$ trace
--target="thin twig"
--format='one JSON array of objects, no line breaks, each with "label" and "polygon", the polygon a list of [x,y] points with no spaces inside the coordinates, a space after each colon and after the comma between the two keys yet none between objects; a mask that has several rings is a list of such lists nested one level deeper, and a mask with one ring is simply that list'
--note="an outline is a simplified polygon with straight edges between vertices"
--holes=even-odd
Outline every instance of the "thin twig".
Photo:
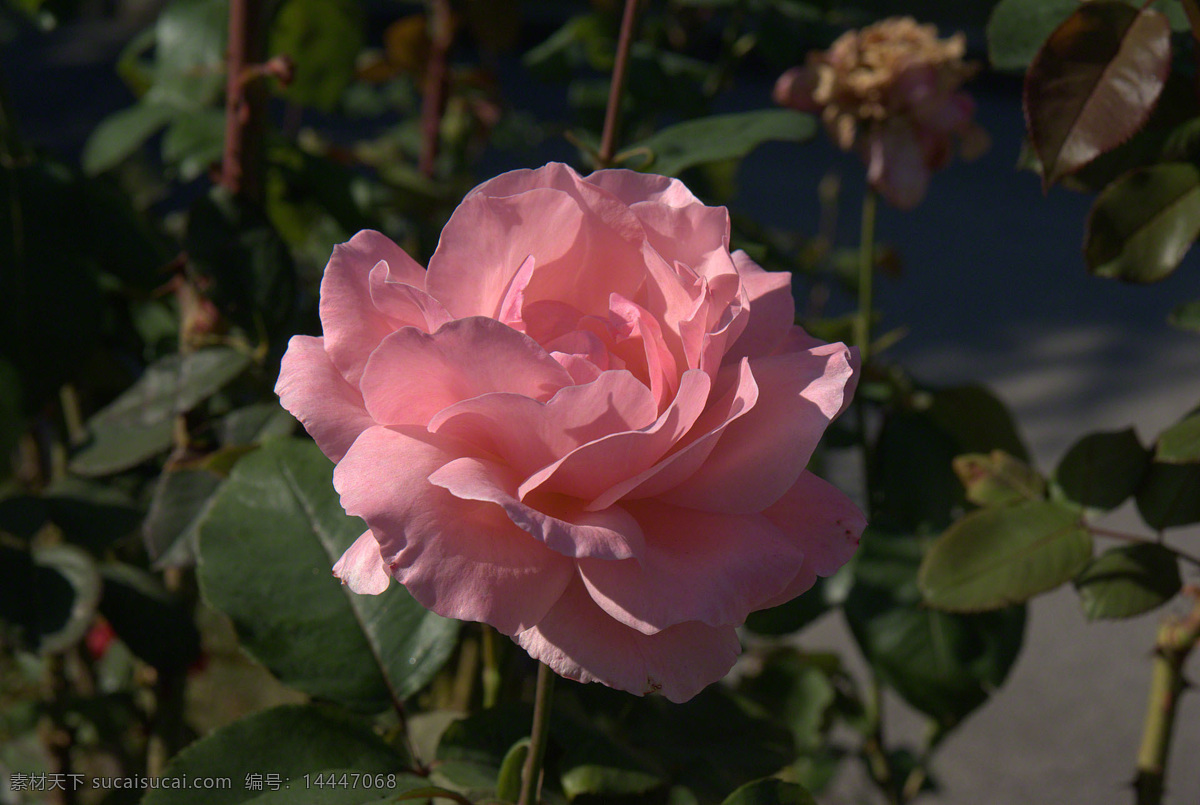
[{"label": "thin twig", "polygon": [[1189,594],[1194,600],[1194,607],[1186,618],[1170,620],[1160,626],[1157,635],[1151,686],[1141,746],[1139,750],[1135,783],[1137,805],[1160,805],[1165,787],[1166,766],[1179,699],[1186,686],[1182,670],[1189,655],[1200,641],[1200,590],[1189,588]]},{"label": "thin twig", "polygon": [[430,0],[431,49],[425,72],[421,120],[421,146],[418,169],[426,177],[433,177],[439,149],[441,124],[445,108],[448,84],[448,58],[454,36],[452,15],[449,0]]},{"label": "thin twig", "polygon": [[518,805],[536,805],[540,800],[542,768],[549,733],[550,715],[555,677],[554,673],[545,663],[539,663],[533,718],[531,741],[522,780],[521,790]]},{"label": "thin twig", "polygon": [[615,154],[621,101],[628,65],[629,53],[631,48],[639,0],[626,0],[624,8],[602,135],[598,155],[599,167],[606,168],[611,165]]},{"label": "thin twig", "polygon": [[1085,522],[1084,526],[1091,534],[1136,544],[1143,544],[1156,545],[1174,554],[1179,558],[1200,567],[1200,557],[1178,549],[1159,540],[1149,538],[1144,536],[1097,527]]},{"label": "thin twig", "polygon": [[262,149],[265,126],[265,85],[255,73],[255,66],[261,62],[264,49],[262,32],[263,24],[263,0],[231,0],[229,14],[229,36],[227,57],[225,145],[219,182],[231,193],[253,200],[260,200],[262,191]]}]

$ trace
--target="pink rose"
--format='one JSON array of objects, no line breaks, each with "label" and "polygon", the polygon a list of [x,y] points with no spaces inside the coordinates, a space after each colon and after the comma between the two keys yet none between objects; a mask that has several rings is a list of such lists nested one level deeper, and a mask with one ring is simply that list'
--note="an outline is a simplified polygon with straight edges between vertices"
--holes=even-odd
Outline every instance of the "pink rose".
[{"label": "pink rose", "polygon": [[865,522],[848,498],[804,468],[825,428],[847,405],[856,381],[857,353],[843,345],[817,342],[795,326],[789,274],[764,272],[742,252],[730,253],[727,210],[704,206],[677,180],[616,169],[581,177],[564,164],[500,175],[469,193],[447,223],[427,271],[383,235],[368,230],[336,248],[324,275],[319,304],[325,337],[295,336],[284,358],[276,393],[336,465],[333,481],[347,512],[364,518],[369,528],[336,564],[333,572],[356,592],[380,593],[394,577],[424,606],[446,617],[489,623],[565,677],[683,701],[728,672],[741,648],[735,630],[751,611],[789,601],[851,558]]}]

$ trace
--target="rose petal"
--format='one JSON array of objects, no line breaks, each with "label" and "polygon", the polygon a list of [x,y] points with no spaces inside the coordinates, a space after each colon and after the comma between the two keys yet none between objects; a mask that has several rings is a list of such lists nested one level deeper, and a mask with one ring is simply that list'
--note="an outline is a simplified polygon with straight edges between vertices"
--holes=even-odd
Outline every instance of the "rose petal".
[{"label": "rose petal", "polygon": [[610,325],[618,342],[614,351],[635,374],[647,379],[658,410],[663,410],[678,388],[678,375],[674,358],[665,343],[659,323],[643,308],[618,294],[613,294],[610,299]]},{"label": "rose petal", "polygon": [[747,298],[749,316],[746,328],[725,355],[724,364],[732,363],[743,357],[758,357],[771,354],[780,348],[795,323],[795,303],[791,293],[792,275],[788,272],[767,272],[753,262],[745,252],[738,250],[732,256]]},{"label": "rose petal", "polygon": [[659,495],[682,483],[699,469],[707,459],[727,426],[753,407],[757,400],[758,389],[745,358],[737,367],[725,367],[719,374],[710,397],[711,402],[686,435],[667,456],[646,470],[619,481],[591,502],[589,508],[603,509],[622,499],[641,499]]},{"label": "rose petal", "polygon": [[792,488],[763,514],[800,544],[808,563],[812,565],[818,576],[825,577],[832,575],[853,556],[867,523],[862,511],[840,490],[811,472],[805,470]]},{"label": "rose petal", "polygon": [[336,246],[323,276],[320,292],[319,308],[326,348],[334,364],[349,382],[357,384],[370,353],[385,336],[409,322],[398,322],[376,308],[371,296],[370,277],[373,268],[382,261],[387,264],[389,273],[395,281],[421,288],[425,280],[425,271],[391,240],[376,231],[365,230],[355,235],[349,242]]},{"label": "rose petal", "polygon": [[385,592],[391,581],[381,557],[379,543],[369,529],[351,545],[333,567],[333,575],[339,579],[354,593],[377,595]]},{"label": "rose petal", "polygon": [[545,403],[516,394],[487,394],[455,404],[439,412],[427,425],[430,431],[460,439],[500,457],[523,478],[583,445],[613,433],[637,430],[656,421],[656,408],[649,390],[629,372],[620,370],[601,373],[593,383],[564,387]]},{"label": "rose petal", "polygon": [[589,596],[582,582],[576,579],[536,627],[516,635],[516,641],[533,657],[548,665],[559,675],[582,682],[597,682],[639,695],[659,692],[675,703],[687,701],[708,685],[719,680],[728,673],[741,649],[735,630],[731,627],[713,627],[694,622],[679,624],[652,635],[646,635],[621,624],[604,613]]},{"label": "rose petal", "polygon": [[440,303],[422,289],[397,279],[397,274],[387,262],[380,262],[371,271],[369,277],[369,291],[375,308],[392,320],[394,330],[404,326],[415,326],[427,332],[432,332],[451,320],[451,316]]},{"label": "rose petal", "polygon": [[462,445],[416,428],[395,429],[376,426],[364,432],[334,470],[334,485],[348,514],[363,517],[379,542],[380,552],[391,573],[421,605],[445,617],[487,622],[506,634],[514,634],[539,622],[575,574],[574,562],[549,548],[516,526],[493,504],[463,500],[428,482],[429,476],[457,457]]},{"label": "rose petal", "polygon": [[541,496],[535,507],[515,498],[519,480],[511,471],[495,463],[480,459],[465,457],[448,463],[429,476],[430,483],[445,489],[460,499],[491,502],[501,508],[512,522],[557,552],[570,557],[596,557],[607,560],[624,559],[640,556],[645,548],[643,534],[637,520],[618,507],[596,512],[585,511],[578,501],[553,495]]},{"label": "rose petal", "polygon": [[866,523],[864,515],[852,501],[838,489],[810,472],[805,471],[782,498],[762,513],[790,538],[805,554],[804,570],[777,596],[760,606],[766,608],[786,603],[811,587],[816,576],[829,577],[848,562],[856,550]]},{"label": "rose petal", "polygon": [[362,431],[376,424],[366,411],[361,395],[341,375],[326,352],[322,337],[293,336],[283,357],[275,389],[282,406],[299,420],[325,454],[333,461],[339,461]]},{"label": "rose petal", "polygon": [[652,466],[687,433],[704,410],[711,382],[705,373],[694,370],[684,373],[677,396],[652,425],[636,431],[616,433],[585,444],[530,476],[520,487],[521,499],[541,488],[590,501],[629,475],[639,473]]},{"label": "rose petal", "polygon": [[431,335],[412,327],[399,330],[383,340],[372,356],[363,374],[360,386],[367,409],[376,421],[385,424],[426,424],[435,413],[457,402],[491,392],[510,392],[543,400],[548,399],[559,389],[573,383],[569,373],[529,338],[493,319],[472,317],[452,321]]},{"label": "rose petal", "polygon": [[454,317],[481,316],[494,317],[498,315],[506,293],[526,260],[532,256],[538,267],[551,266],[574,249],[584,229],[584,210],[569,194],[543,186],[510,197],[493,197],[485,192],[488,182],[463,199],[444,228],[438,245],[430,261],[426,288]]},{"label": "rose petal", "polygon": [[895,123],[886,127],[882,132],[872,134],[865,144],[865,155],[868,165],[868,182],[891,204],[902,211],[915,208],[926,194],[931,177],[931,173],[916,134],[907,123]]},{"label": "rose petal", "polygon": [[662,496],[663,501],[701,510],[737,513],[760,512],[780,498],[794,483],[808,461],[826,427],[841,410],[847,399],[846,389],[855,372],[855,353],[841,344],[805,351],[755,359],[748,362],[760,392],[753,408],[734,422],[730,423],[702,467],[684,483]]},{"label": "rose petal", "polygon": [[780,592],[796,574],[804,560],[802,549],[762,514],[738,515],[703,512],[647,501],[626,504],[628,512],[637,520],[646,536],[646,548],[639,558],[620,561],[584,558],[578,562],[581,575],[593,599],[612,617],[648,635],[689,620],[714,626],[742,624],[749,613]]}]

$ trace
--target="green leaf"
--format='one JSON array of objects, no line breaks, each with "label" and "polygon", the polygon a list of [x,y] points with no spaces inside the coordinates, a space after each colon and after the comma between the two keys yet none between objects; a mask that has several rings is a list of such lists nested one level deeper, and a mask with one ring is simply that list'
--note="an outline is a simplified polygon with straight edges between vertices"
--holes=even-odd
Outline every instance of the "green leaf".
[{"label": "green leaf", "polygon": [[[529,735],[532,713],[532,709],[522,703],[511,703],[478,712],[452,722],[442,733],[436,750],[437,774],[455,785],[474,790],[496,790],[505,760],[516,746]],[[552,711],[552,730],[555,721],[561,718],[561,712]]]},{"label": "green leaf", "polygon": [[286,0],[276,14],[270,31],[268,49],[270,53],[292,56],[295,64],[294,79],[281,93],[296,104],[330,111],[335,107],[344,90],[355,77],[355,60],[364,43],[360,4],[347,0]]},{"label": "green leaf", "polygon": [[93,439],[73,457],[70,466],[75,473],[91,476],[111,474],[132,467],[171,447],[175,416],[189,411],[237,377],[251,364],[251,358],[244,353],[228,347],[209,347],[184,355],[173,354],[151,364],[133,386],[89,420],[88,427]]},{"label": "green leaf", "polygon": [[269,442],[237,463],[200,526],[200,582],[208,600],[231,617],[246,648],[285,683],[360,711],[377,711],[416,692],[432,678],[455,648],[459,623],[427,612],[397,583],[380,596],[356,595],[331,576],[330,567],[365,529],[361,520],[345,515],[332,484],[332,465],[312,442],[295,439],[280,439]]},{"label": "green leaf", "polygon": [[224,60],[228,23],[228,0],[171,0],[157,18],[155,32],[155,65],[153,83],[145,97],[145,102],[159,102],[181,109],[199,109],[209,106],[219,97],[225,82]]},{"label": "green leaf", "polygon": [[1146,471],[1150,458],[1149,452],[1142,446],[1132,428],[1121,431],[1101,432],[1086,435],[1075,443],[1066,453],[1055,471],[1055,478],[1063,493],[1072,501],[1086,507],[1104,510],[1115,508],[1135,493]]},{"label": "green leaf", "polygon": [[278,343],[294,331],[292,318],[296,307],[296,269],[289,250],[262,209],[240,198],[232,197],[224,188],[216,187],[192,204],[184,244],[193,268],[203,276],[209,288],[207,292],[222,312],[255,337],[264,332]]},{"label": "green leaf", "polygon": [[1160,531],[1169,528],[1189,525],[1200,521],[1200,463],[1172,464],[1153,461],[1136,494],[1137,507],[1144,521],[1153,528]]},{"label": "green leaf", "polygon": [[1165,547],[1154,544],[1136,544],[1113,548],[1103,553],[1086,566],[1075,580],[1075,586],[1080,595],[1085,613],[1089,620],[1132,617],[1159,607],[1177,594],[1183,586],[1176,555]]},{"label": "green leaf", "polygon": [[1031,64],[1025,83],[1025,108],[1031,140],[1042,164],[1045,184],[1053,183],[1128,139],[1146,122],[1163,87],[1170,68],[1170,26],[1165,16],[1151,9],[1135,10],[1124,3],[1103,0],[1083,4],[1051,34]]},{"label": "green leaf", "polygon": [[1078,8],[1078,0],[1000,0],[993,9],[987,28],[989,58],[994,68],[1001,71],[1024,72],[1051,33],[1073,12]]},{"label": "green leaf", "polygon": [[180,469],[168,468],[159,476],[142,530],[143,540],[156,569],[194,565],[200,524],[212,504],[214,496],[224,479],[218,474],[202,469]]},{"label": "green leaf", "polygon": [[525,65],[535,74],[545,78],[568,75],[573,70],[587,67],[600,71],[611,70],[615,51],[613,34],[610,23],[601,14],[589,13],[571,18],[559,29],[540,44],[526,52],[522,59]]},{"label": "green leaf", "polygon": [[1191,463],[1200,462],[1200,413],[1194,413],[1162,432],[1157,441],[1155,460],[1164,463]]},{"label": "green leaf", "polygon": [[623,713],[620,738],[639,757],[651,757],[672,773],[671,783],[691,789],[701,802],[717,801],[742,784],[777,772],[796,754],[791,732],[750,700],[718,685],[711,686],[686,703],[677,706],[658,696],[631,701],[627,694],[593,685],[586,688],[586,695],[594,704],[592,719],[612,718],[611,714]]},{"label": "green leaf", "polygon": [[112,169],[138,150],[144,142],[165,126],[179,112],[176,108],[166,104],[146,102],[139,103],[110,115],[98,124],[89,137],[84,147],[81,159],[84,172],[93,175]]},{"label": "green leaf", "polygon": [[869,520],[878,527],[910,532],[925,530],[941,531],[951,523],[953,510],[962,504],[962,489],[952,469],[953,458],[962,451],[956,440],[936,424],[928,414],[902,410],[886,419],[875,447],[874,493]]},{"label": "green leaf", "polygon": [[[548,781],[554,773],[567,799],[604,802],[616,798],[640,795],[662,787],[665,780],[645,766],[636,755],[615,743],[595,726],[567,712],[554,711],[551,717],[549,754],[555,759],[548,769]],[[443,734],[437,748],[439,774],[468,790],[493,791],[501,798],[513,782],[520,783],[509,778],[530,728],[531,710],[522,703],[481,711],[451,724]]]},{"label": "green leaf", "polygon": [[741,786],[725,799],[723,805],[816,805],[816,800],[801,786],[773,778],[769,778]]},{"label": "green leaf", "polygon": [[1029,461],[1028,451],[1020,437],[1011,413],[1002,401],[983,385],[966,385],[935,390],[932,394],[932,399],[926,411],[936,425],[956,440],[960,453],[985,453],[994,450],[1002,450],[1023,461]]},{"label": "green leaf", "polygon": [[686,121],[663,129],[646,139],[631,146],[618,156],[617,162],[633,161],[643,154],[648,155],[650,160],[640,168],[669,176],[677,176],[687,169],[701,164],[743,157],[762,143],[775,140],[801,142],[812,138],[816,132],[816,121],[812,116],[785,109],[767,109],[758,111],[721,115]]},{"label": "green leaf", "polygon": [[[333,709],[309,705],[287,705],[260,712],[217,730],[178,753],[165,768],[164,779],[143,798],[142,805],[235,805],[257,801],[265,792],[246,787],[249,775],[277,774],[290,785],[290,800],[279,797],[275,801],[308,802],[304,776],[332,769],[384,775],[394,774],[398,790],[413,788],[413,777],[403,773],[408,760],[382,741],[364,722]],[[168,780],[209,778],[227,778],[231,784],[228,788],[169,787]],[[357,799],[329,798],[325,793],[312,799],[329,805],[371,801],[377,793],[364,789],[356,791]]]},{"label": "green leaf", "polygon": [[0,619],[17,628],[22,643],[29,648],[45,653],[55,653],[67,649],[81,640],[94,619],[101,593],[101,580],[90,554],[74,546],[61,544],[37,548],[32,552],[0,543]]},{"label": "green leaf", "polygon": [[819,750],[825,742],[826,732],[831,720],[829,713],[838,696],[832,677],[843,673],[837,655],[806,655],[791,647],[782,647],[766,656],[758,673],[744,680],[738,690],[761,705],[767,711],[776,714],[792,731],[798,751],[807,753]]},{"label": "green leaf", "polygon": [[180,179],[186,182],[191,181],[205,174],[210,167],[220,161],[223,153],[225,118],[224,111],[217,109],[200,109],[177,114],[167,127],[162,142],[162,158],[164,163],[178,167]]},{"label": "green leaf", "polygon": [[1176,306],[1168,316],[1168,323],[1177,328],[1192,332],[1200,332],[1200,300],[1194,300]]},{"label": "green leaf", "polygon": [[1109,186],[1095,201],[1086,228],[1084,253],[1090,271],[1099,276],[1137,283],[1157,282],[1174,271],[1200,232],[1200,169],[1191,164],[1175,162],[1147,166],[1133,170]]},{"label": "green leaf", "polygon": [[124,491],[114,486],[93,480],[64,476],[51,483],[42,493],[49,519],[59,526],[67,540],[97,554],[109,548],[111,544],[135,531],[145,514]]},{"label": "green leaf", "polygon": [[804,594],[776,607],[751,613],[746,622],[745,627],[756,634],[774,636],[789,634],[799,631],[825,613],[831,610],[836,604],[830,600],[828,580],[819,577],[813,587]]},{"label": "green leaf", "polygon": [[497,798],[505,802],[516,802],[519,798],[524,768],[529,752],[531,742],[529,738],[524,738],[515,743],[504,757],[499,770],[496,788]]},{"label": "green leaf", "polygon": [[880,678],[915,708],[934,719],[943,728],[951,727],[987,700],[988,696],[1002,685],[1019,652],[1027,613],[1023,605],[979,614],[956,614],[937,611],[925,605],[917,585],[917,572],[924,550],[921,540],[872,532],[864,538],[856,566],[856,582],[843,608],[853,636]]},{"label": "green leaf", "polygon": [[[989,60],[996,70],[1010,72],[1024,72],[1051,33],[1079,7],[1079,0],[1000,0],[993,9],[987,27]],[[1168,0],[1157,5],[1165,13],[1173,31],[1187,31],[1189,26],[1178,0]],[[1141,0],[1123,0],[1128,5],[1141,7]]]},{"label": "green leaf", "polygon": [[168,592],[156,577],[136,567],[117,563],[108,563],[99,568],[105,587],[98,608],[121,639],[134,654],[163,673],[182,670],[192,663],[200,654],[200,636],[195,624],[193,612],[177,597]]},{"label": "green leaf", "polygon": [[223,417],[219,426],[218,434],[219,442],[223,446],[258,444],[267,439],[280,436],[287,436],[293,433],[298,423],[292,415],[280,406],[277,401],[257,403],[234,410]]},{"label": "green leaf", "polygon": [[[156,481],[148,512],[141,528],[143,541],[156,569],[191,566],[195,563],[198,546],[199,528],[214,500],[216,493],[236,462],[255,447],[250,444],[222,440],[226,447],[185,463],[173,462],[167,466]],[[258,405],[232,412],[221,424],[240,412],[273,415],[273,408],[281,412],[278,404],[262,404],[263,411],[258,411]],[[288,421],[295,422],[288,414]]]},{"label": "green leaf", "polygon": [[1092,537],[1081,522],[1076,509],[1052,501],[1030,501],[1001,508],[983,509],[966,515],[936,540],[923,560],[918,577],[918,584],[927,604],[940,609],[962,612],[989,610],[1023,602],[1072,579],[1092,556]]},{"label": "green leaf", "polygon": [[1001,450],[995,450],[988,454],[967,454],[956,457],[953,462],[953,468],[965,488],[967,500],[981,506],[1005,505],[1026,500],[1037,500],[1045,497],[1045,481],[1038,473],[1026,464]]}]

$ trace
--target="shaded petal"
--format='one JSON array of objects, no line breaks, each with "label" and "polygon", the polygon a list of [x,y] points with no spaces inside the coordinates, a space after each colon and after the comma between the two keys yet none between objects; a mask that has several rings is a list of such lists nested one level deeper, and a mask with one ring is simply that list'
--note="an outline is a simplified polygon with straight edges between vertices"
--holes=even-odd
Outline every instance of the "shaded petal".
[{"label": "shaded petal", "polygon": [[356,594],[365,594],[378,595],[387,590],[391,580],[380,554],[379,544],[371,531],[367,529],[344,553],[333,567],[333,575]]},{"label": "shaded petal", "polygon": [[367,409],[376,421],[385,424],[426,424],[438,411],[462,400],[493,392],[510,392],[544,400],[561,388],[573,384],[570,374],[531,339],[495,320],[481,317],[453,320],[431,335],[414,328],[405,328],[386,337],[368,362],[360,386]]},{"label": "shaded petal", "polygon": [[445,617],[486,622],[506,634],[515,634],[539,622],[576,574],[573,561],[553,551],[514,524],[493,504],[462,500],[428,481],[429,476],[460,455],[466,446],[415,428],[392,429],[378,426],[365,431],[334,470],[334,485],[348,514],[363,517],[378,541],[382,557],[390,572],[423,606]]},{"label": "shaded petal", "polygon": [[753,407],[757,400],[758,390],[747,361],[735,367],[725,367],[720,373],[710,396],[712,400],[687,434],[666,457],[649,468],[615,484],[594,500],[588,508],[604,508],[621,499],[639,499],[658,496],[682,483],[699,469],[708,458],[727,426]]},{"label": "shaded petal", "polygon": [[605,560],[626,559],[640,555],[644,547],[643,533],[637,521],[622,509],[617,507],[595,512],[585,511],[579,501],[555,495],[541,496],[536,507],[528,505],[515,497],[519,479],[510,471],[500,465],[482,459],[463,457],[448,463],[429,476],[430,483],[446,489],[460,499],[491,502],[501,508],[513,523],[559,553],[573,557],[591,556]]},{"label": "shaded petal", "polygon": [[781,499],[764,511],[763,515],[787,534],[804,552],[806,564],[811,565],[818,576],[828,577],[842,567],[852,556],[858,546],[867,522],[863,512],[840,490],[811,472],[804,471],[793,486]]},{"label": "shaded petal", "polygon": [[692,369],[683,375],[678,393],[667,408],[652,425],[637,431],[616,433],[585,444],[529,477],[520,487],[521,499],[540,488],[588,500],[595,498],[617,483],[652,466],[688,432],[704,410],[711,382],[704,373]]},{"label": "shaded petal", "polygon": [[534,658],[546,664],[559,675],[582,682],[597,682],[638,695],[660,692],[673,702],[683,703],[728,673],[741,649],[735,630],[731,627],[713,627],[694,622],[679,624],[652,635],[645,635],[610,618],[590,597],[580,579],[575,579],[543,620],[534,628],[516,635],[516,641]]},{"label": "shaded petal", "polygon": [[795,482],[811,456],[825,429],[847,402],[847,389],[855,373],[856,353],[839,343],[805,351],[749,360],[749,365],[760,391],[754,407],[736,421],[729,424],[702,467],[684,483],[662,496],[664,501],[696,509],[736,513],[759,512],[779,499]]},{"label": "shaded petal", "polygon": [[367,412],[361,395],[337,370],[326,351],[322,338],[298,335],[292,337],[283,358],[275,389],[282,406],[299,420],[326,456],[335,462],[340,460],[361,432],[376,424]]},{"label": "shaded petal", "polygon": [[913,209],[925,197],[932,174],[926,162],[924,150],[912,128],[906,124],[894,124],[886,127],[882,132],[873,134],[865,143],[865,156],[868,166],[868,182],[891,204],[901,210]]},{"label": "shaded petal", "polygon": [[355,235],[350,241],[336,246],[324,273],[320,290],[319,308],[326,348],[334,364],[350,383],[357,383],[372,351],[384,337],[407,322],[398,323],[376,307],[372,299],[370,277],[372,270],[382,261],[386,263],[388,274],[396,281],[421,288],[425,280],[425,271],[397,245],[379,232],[364,230]]},{"label": "shaded petal", "polygon": [[678,388],[678,375],[674,358],[666,345],[658,321],[639,305],[614,293],[610,299],[610,326],[619,343],[614,351],[626,364],[647,379],[658,410],[662,410]]},{"label": "shaded petal", "polygon": [[813,95],[818,85],[817,71],[812,66],[790,68],[781,75],[774,86],[772,96],[775,103],[804,112],[815,113],[821,111],[821,105],[814,100]]},{"label": "shaded petal", "polygon": [[731,363],[743,357],[758,357],[771,354],[781,346],[794,325],[795,315],[795,304],[791,291],[791,272],[767,272],[751,260],[745,252],[738,250],[731,255],[739,273],[748,304],[749,316],[746,328],[725,355],[724,362]]},{"label": "shaded petal", "polygon": [[803,550],[805,556],[804,569],[779,595],[761,605],[766,608],[786,603],[811,587],[817,576],[828,577],[849,561],[859,544],[866,522],[865,516],[849,498],[835,487],[806,470],[800,476],[795,485],[763,514]]},{"label": "shaded petal", "polygon": [[682,622],[697,621],[713,626],[742,624],[748,614],[779,593],[797,573],[805,556],[801,548],[762,514],[736,515],[696,511],[651,501],[626,504],[627,510],[636,518],[646,536],[646,549],[639,558],[620,561],[579,559],[580,573],[593,599],[612,617],[648,635]]},{"label": "shaded petal", "polygon": [[593,383],[563,387],[545,403],[521,395],[508,393],[487,394],[455,404],[437,413],[428,424],[429,431],[458,438],[501,458],[523,478],[566,455],[580,446],[613,433],[637,430],[656,421],[656,408],[649,390],[628,371],[619,370],[601,373]]},{"label": "shaded petal", "polygon": [[380,262],[371,271],[369,277],[369,290],[374,307],[390,319],[394,330],[404,326],[414,326],[427,332],[433,332],[452,318],[441,304],[422,289],[396,279],[396,273],[387,262]]}]

